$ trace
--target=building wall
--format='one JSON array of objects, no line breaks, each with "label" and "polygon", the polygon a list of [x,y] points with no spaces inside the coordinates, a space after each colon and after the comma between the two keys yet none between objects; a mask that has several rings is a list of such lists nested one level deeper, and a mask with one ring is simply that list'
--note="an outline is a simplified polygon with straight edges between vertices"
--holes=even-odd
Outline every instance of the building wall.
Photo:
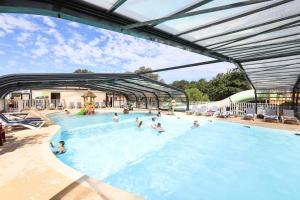
[{"label": "building wall", "polygon": [[[67,105],[65,106],[69,106],[70,102],[72,102],[76,104],[77,102],[81,102],[83,105],[83,99],[81,96],[88,90],[77,90],[73,89],[75,90],[32,90],[32,99],[35,99],[45,97],[51,98],[51,93],[60,93],[60,100],[64,102]],[[106,93],[104,92],[96,91],[92,91],[97,97],[95,98],[95,102],[103,102],[104,99],[105,101]]]}]

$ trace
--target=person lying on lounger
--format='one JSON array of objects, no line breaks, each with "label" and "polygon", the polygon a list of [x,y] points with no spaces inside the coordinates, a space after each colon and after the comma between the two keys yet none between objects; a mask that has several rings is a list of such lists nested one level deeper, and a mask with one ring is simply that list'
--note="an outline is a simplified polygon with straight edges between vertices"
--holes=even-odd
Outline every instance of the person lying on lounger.
[{"label": "person lying on lounger", "polygon": [[65,142],[63,141],[59,141],[57,146],[55,146],[51,143],[53,142],[50,142],[51,147],[56,150],[53,151],[53,152],[55,155],[62,154],[66,152],[65,148],[64,145],[65,147]]}]

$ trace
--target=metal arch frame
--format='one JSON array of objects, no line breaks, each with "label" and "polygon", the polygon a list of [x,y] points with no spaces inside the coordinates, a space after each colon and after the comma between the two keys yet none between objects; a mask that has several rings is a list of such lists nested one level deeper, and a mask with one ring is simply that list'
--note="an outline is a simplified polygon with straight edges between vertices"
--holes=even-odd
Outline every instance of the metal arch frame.
[{"label": "metal arch frame", "polygon": [[[125,98],[129,99],[129,95],[133,95],[138,102],[138,95],[145,98],[145,103],[147,109],[148,107],[148,98],[146,94],[147,93],[152,95],[156,98],[158,107],[160,105],[159,98],[159,94],[165,93],[167,95],[172,97],[172,93],[179,95],[186,95],[184,92],[168,85],[157,82],[151,79],[146,79],[146,78],[136,74],[99,74],[95,73],[91,74],[82,74],[62,73],[60,74],[56,73],[50,74],[18,74],[8,75],[0,77],[0,97],[3,98],[12,90],[23,88],[37,88],[41,87],[45,88],[56,87],[72,86],[77,87],[94,88],[98,90],[105,91],[111,91],[122,94],[128,96]],[[138,83],[132,82],[129,80],[139,80],[143,82]],[[147,87],[147,83],[155,84],[152,87],[148,86]],[[125,85],[126,81],[129,83]],[[155,87],[156,84],[158,88]]]},{"label": "metal arch frame", "polygon": [[[175,89],[175,87],[174,87],[170,85],[165,84],[161,82],[153,80],[145,76],[141,75],[138,74],[138,76],[143,78],[144,79],[151,81],[154,83],[156,83],[163,86],[168,86],[170,88]],[[188,111],[189,109],[189,98],[186,92],[183,90],[176,88],[177,92],[178,91],[184,94],[186,98],[187,108],[186,110]]]},{"label": "metal arch frame", "polygon": [[[120,87],[124,89],[121,90],[125,91],[127,90],[132,92],[133,94],[133,90],[135,92],[137,92],[141,94],[145,97],[146,101],[145,103],[146,105],[146,109],[148,106],[147,97],[144,92],[146,91],[135,89],[130,88],[130,89],[127,88],[123,85],[116,84],[119,85],[119,87],[122,86]],[[106,84],[105,83],[106,87],[109,86],[109,88],[116,88],[112,85],[108,85]],[[137,101],[138,101],[137,97],[135,94],[136,100]],[[151,93],[153,92],[149,92],[148,91],[146,92]],[[115,84],[117,83],[113,83]]]},{"label": "metal arch frame", "polygon": [[[293,55],[300,55],[300,49],[293,49],[293,51],[283,51],[286,49],[278,49],[274,52],[263,51],[264,55],[253,55],[249,52],[251,54],[233,56],[218,52],[225,49],[230,50],[230,48],[218,48],[223,46],[223,44],[210,49],[209,45],[205,47],[183,38],[179,36],[228,22],[257,13],[292,2],[293,0],[281,0],[277,2],[259,7],[234,16],[225,17],[224,19],[218,20],[200,27],[174,35],[150,26],[142,27],[138,27],[128,30],[123,29],[128,25],[138,23],[137,21],[113,12],[127,0],[117,0],[115,4],[109,9],[104,9],[82,1],[62,1],[46,0],[42,1],[32,0],[2,0],[0,3],[0,11],[9,12],[17,12],[47,15],[62,18],[79,22],[120,32],[171,45],[175,46],[212,57],[222,61],[230,62],[238,65],[238,67],[246,77],[248,76],[242,65],[246,61],[253,59],[253,61],[264,60],[274,57],[278,58],[281,57]],[[179,16],[187,16],[194,12],[186,13],[189,11],[197,7],[201,6],[201,2],[209,4],[210,0],[204,0],[204,1],[197,3],[169,16],[167,19],[172,19]],[[236,38],[232,41],[225,41],[225,46],[249,38]],[[215,11],[219,9],[226,9],[233,5],[228,3],[228,5],[211,8],[210,11]],[[299,26],[300,24],[284,24],[285,28],[288,28],[295,26]],[[269,21],[265,23],[275,23],[276,20],[283,20],[283,18]],[[254,89],[254,85],[248,77],[247,79]],[[296,17],[295,14],[285,18],[291,18]],[[160,69],[159,71],[173,70],[171,69]],[[248,44],[242,44],[237,47],[244,46]],[[234,4],[238,6],[243,4]],[[249,29],[249,27],[245,27],[244,29]],[[260,0],[255,1],[260,3]],[[276,40],[273,38],[269,40]],[[260,26],[264,23],[261,24],[256,26]],[[278,28],[284,28],[279,26]]]},{"label": "metal arch frame", "polygon": [[[127,89],[131,91],[133,91],[140,92],[145,98],[146,102],[145,103],[147,109],[148,105],[148,99],[145,93],[145,92],[147,93],[154,94],[152,95],[157,96],[157,94],[155,92],[146,90],[139,90],[138,88],[134,88],[130,87],[130,89],[129,89],[125,87],[127,86],[123,85],[117,83],[113,83],[115,84],[119,85],[117,86],[123,88],[123,89]],[[159,105],[159,104],[157,101],[158,105]],[[159,110],[159,107],[158,108]]]}]

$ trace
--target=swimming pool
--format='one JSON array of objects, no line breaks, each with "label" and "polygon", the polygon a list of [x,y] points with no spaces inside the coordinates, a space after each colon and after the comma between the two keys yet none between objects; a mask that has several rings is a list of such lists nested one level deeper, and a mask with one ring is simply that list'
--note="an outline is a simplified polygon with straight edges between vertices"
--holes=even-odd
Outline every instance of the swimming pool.
[{"label": "swimming pool", "polygon": [[[233,200],[279,200],[286,199],[293,200],[300,199],[300,137],[292,134],[288,134],[281,130],[262,128],[253,126],[248,128],[240,124],[219,121],[209,122],[205,119],[200,120],[200,128],[190,129],[194,119],[180,119],[170,116],[163,116],[159,120],[167,132],[159,134],[150,127],[151,116],[144,114],[132,113],[128,115],[121,115],[120,123],[111,123],[112,113],[103,113],[92,116],[76,116],[59,113],[48,116],[62,127],[61,132],[54,136],[53,143],[62,140],[66,141],[67,153],[57,156],[61,161],[79,171],[90,176],[125,190],[142,196],[150,200],[222,200],[226,199]],[[135,121],[136,116],[144,121],[143,129],[137,129]]]}]

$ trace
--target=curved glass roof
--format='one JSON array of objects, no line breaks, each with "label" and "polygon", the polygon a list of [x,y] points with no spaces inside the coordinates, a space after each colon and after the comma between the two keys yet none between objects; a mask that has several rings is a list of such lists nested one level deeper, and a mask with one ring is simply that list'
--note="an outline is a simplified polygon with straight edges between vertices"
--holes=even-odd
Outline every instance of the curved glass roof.
[{"label": "curved glass roof", "polygon": [[231,62],[237,65],[255,89],[284,90],[290,91],[299,85],[300,65],[300,0],[182,0],[178,1],[168,0],[89,0],[59,1],[49,0],[45,1],[25,0],[0,1],[0,11],[5,12],[16,12],[48,15],[67,19],[125,33],[174,46],[212,57],[217,60]]}]

